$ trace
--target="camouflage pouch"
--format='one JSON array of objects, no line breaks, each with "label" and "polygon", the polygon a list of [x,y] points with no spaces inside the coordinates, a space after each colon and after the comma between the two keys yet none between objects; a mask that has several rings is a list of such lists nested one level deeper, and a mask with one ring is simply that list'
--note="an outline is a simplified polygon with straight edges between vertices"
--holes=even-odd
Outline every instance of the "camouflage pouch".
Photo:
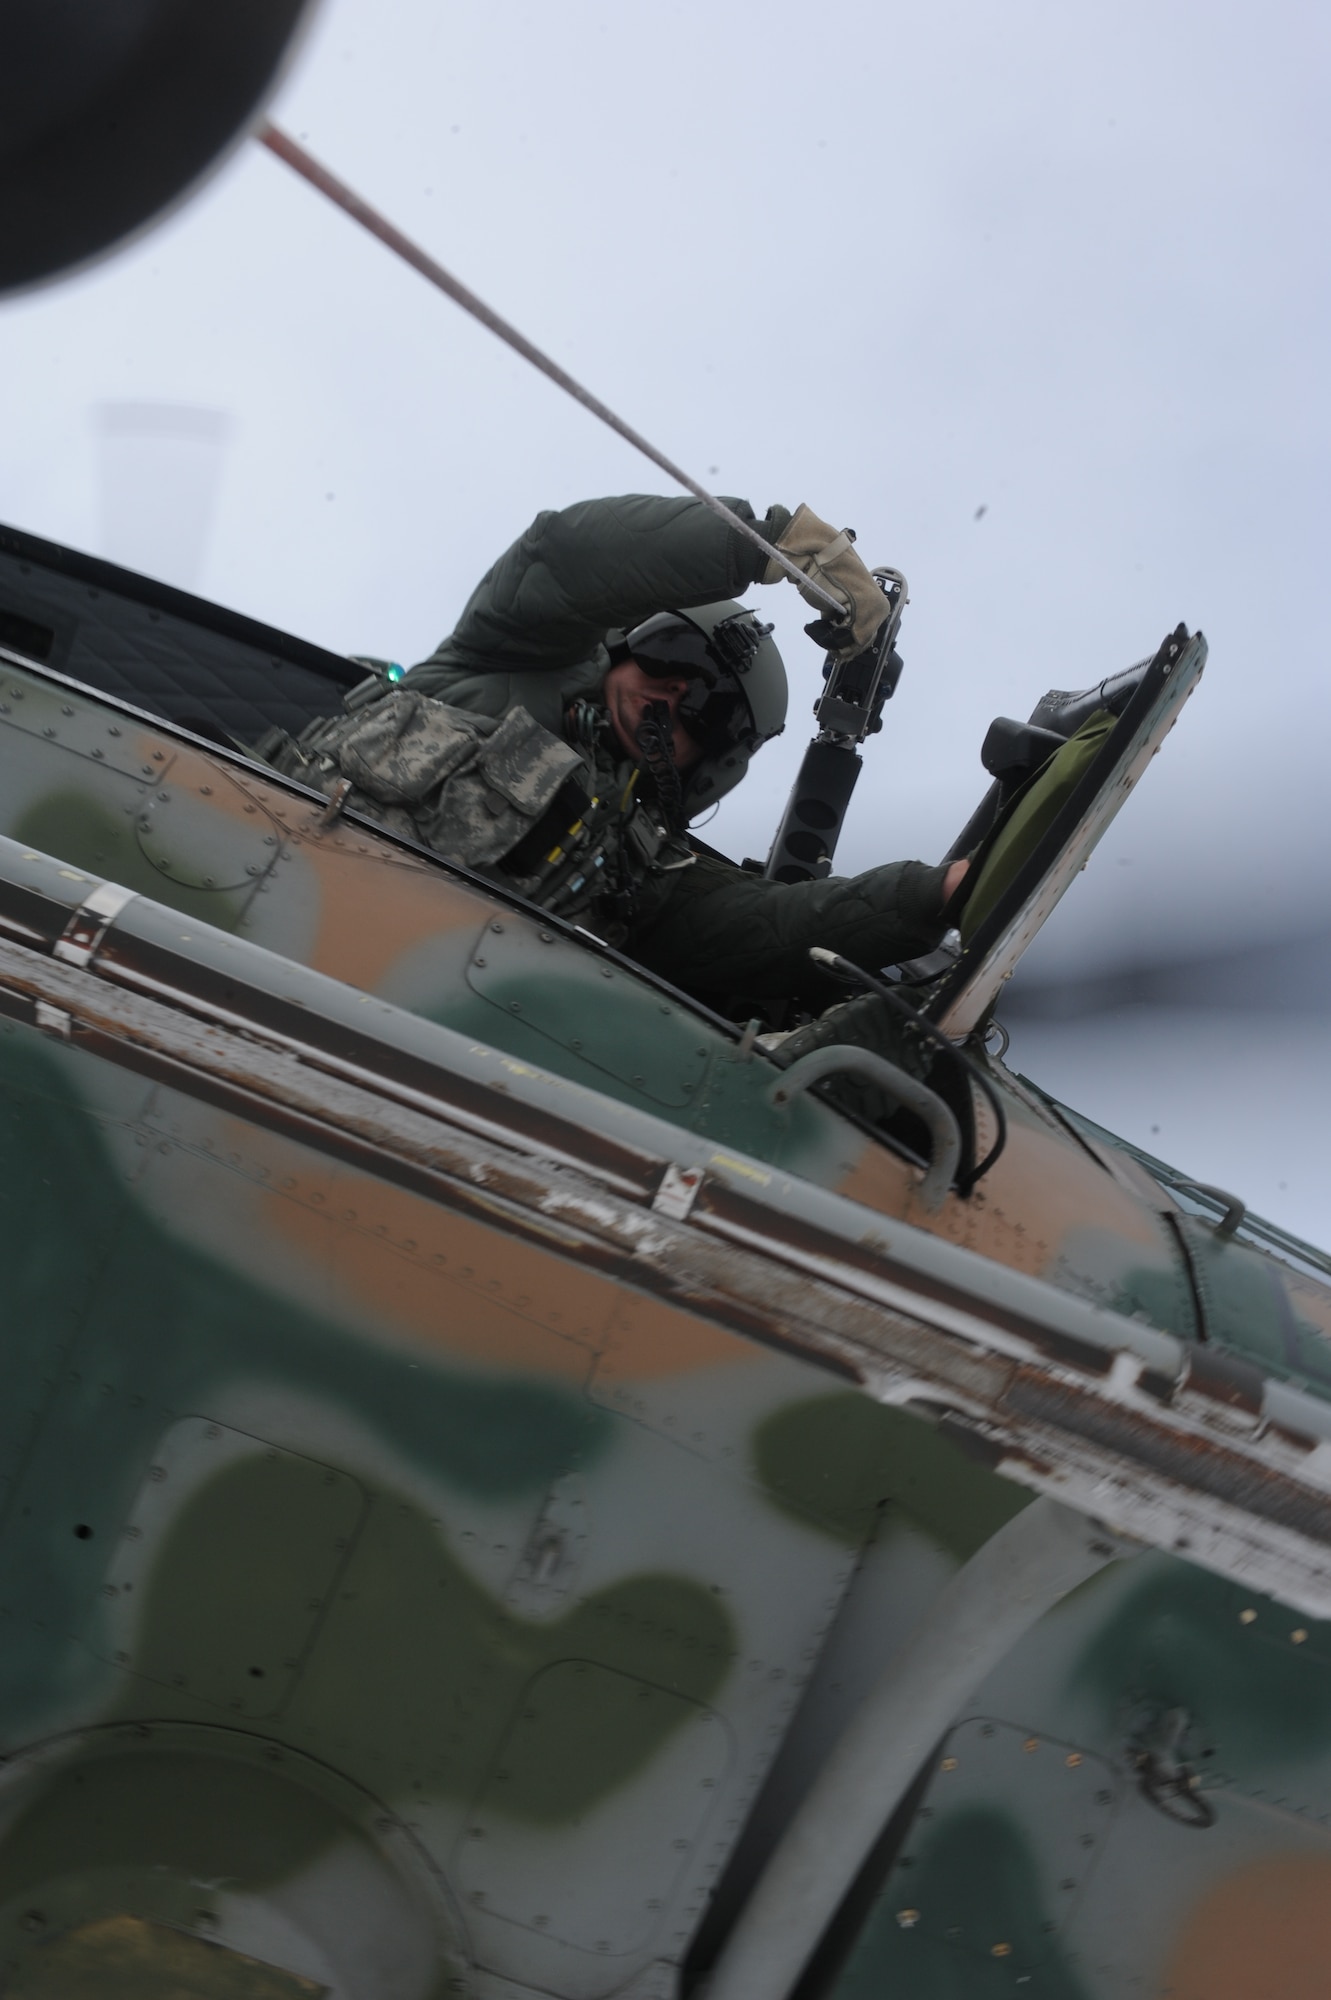
[{"label": "camouflage pouch", "polygon": [[363,709],[311,725],[297,741],[273,731],[255,751],[275,768],[327,793],[339,773],[353,784],[347,804],[465,866],[497,863],[519,843],[552,804],[566,778],[585,769],[580,753],[544,728],[520,705],[499,720],[473,715],[407,689],[399,689]]},{"label": "camouflage pouch", "polygon": [[348,712],[314,721],[295,739],[280,729],[272,730],[254,746],[253,754],[277,770],[327,792],[340,776],[350,779],[362,803],[412,807],[447,779],[450,773],[475,753],[480,738],[496,726],[490,718],[473,718],[405,689]]},{"label": "camouflage pouch", "polygon": [[417,814],[422,837],[433,848],[473,866],[494,863],[510,852],[551,805],[565,779],[584,768],[579,753],[538,724],[523,707],[514,708],[475,745],[473,758],[450,773],[429,815]]},{"label": "camouflage pouch", "polygon": [[475,757],[485,733],[495,727],[489,718],[475,718],[407,689],[401,689],[338,724],[335,732],[326,732],[318,747],[336,758],[339,768],[357,789],[381,804],[415,807],[446,782],[454,772]]}]

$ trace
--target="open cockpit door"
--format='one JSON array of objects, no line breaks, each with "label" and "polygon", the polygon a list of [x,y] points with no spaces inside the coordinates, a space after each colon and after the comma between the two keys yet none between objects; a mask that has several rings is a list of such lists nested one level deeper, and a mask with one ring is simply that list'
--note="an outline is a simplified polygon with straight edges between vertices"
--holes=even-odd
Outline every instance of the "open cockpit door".
[{"label": "open cockpit door", "polygon": [[[961,951],[934,991],[927,1013],[944,1033],[957,1040],[981,1026],[1020,958],[1083,865],[1168,732],[1201,673],[1208,653],[1205,638],[1179,625],[1145,666],[1082,696],[1046,695],[1027,724],[996,723],[986,743],[985,762],[1000,779],[953,852],[966,852],[978,841],[972,885],[979,917],[969,925],[963,910]],[[1044,762],[1008,797],[1003,792],[1002,743],[1010,740],[1013,759],[1044,749]],[[1031,819],[1029,852],[1010,837],[1024,808]],[[1052,816],[1041,827],[1039,786],[1053,803]],[[1080,737],[1065,725],[1084,711],[1087,718]],[[1060,770],[1072,773],[1072,782],[1059,785]]]}]

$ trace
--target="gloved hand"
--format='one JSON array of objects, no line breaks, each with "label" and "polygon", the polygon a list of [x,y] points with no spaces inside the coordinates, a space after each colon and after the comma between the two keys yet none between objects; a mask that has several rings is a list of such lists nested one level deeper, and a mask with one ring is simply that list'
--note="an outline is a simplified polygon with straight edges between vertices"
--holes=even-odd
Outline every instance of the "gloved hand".
[{"label": "gloved hand", "polygon": [[[844,604],[847,616],[841,624],[824,615],[805,628],[815,642],[833,651],[858,653],[867,647],[889,613],[890,605],[854,548],[849,531],[837,532],[801,503],[775,546],[798,566],[810,580]],[[786,572],[770,560],[761,580],[765,583],[778,582]],[[797,586],[808,601],[817,603],[802,586]]]}]

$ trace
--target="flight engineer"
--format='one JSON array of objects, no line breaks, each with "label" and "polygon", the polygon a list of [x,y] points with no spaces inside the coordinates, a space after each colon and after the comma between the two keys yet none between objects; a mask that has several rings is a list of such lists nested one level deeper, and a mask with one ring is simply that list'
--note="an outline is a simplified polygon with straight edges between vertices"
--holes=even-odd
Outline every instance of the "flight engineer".
[{"label": "flight engineer", "polygon": [[[755,752],[785,726],[786,672],[769,628],[736,595],[785,574],[763,552],[696,499],[633,495],[587,501],[540,515],[479,582],[450,637],[398,682],[369,682],[348,700],[349,713],[259,748],[277,767],[326,791],[349,779],[346,803],[589,929],[702,1000],[786,998],[809,980],[808,947],[820,943],[872,968],[919,956],[938,944],[965,862],[936,867],[917,861],[882,864],[854,877],[787,883],[768,880],[699,847],[688,824],[741,781]],[[889,607],[852,543],[807,509],[771,508],[757,527],[811,579],[846,607],[842,623],[823,618],[805,629],[824,647],[857,653],[870,643]],[[744,520],[756,519],[746,501],[730,501]]]}]

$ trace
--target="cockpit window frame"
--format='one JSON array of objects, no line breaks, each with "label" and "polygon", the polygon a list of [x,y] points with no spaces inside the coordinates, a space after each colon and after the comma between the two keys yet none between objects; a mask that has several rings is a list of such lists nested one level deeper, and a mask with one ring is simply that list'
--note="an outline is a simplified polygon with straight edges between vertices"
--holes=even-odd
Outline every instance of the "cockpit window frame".
[{"label": "cockpit window frame", "polygon": [[928,1005],[929,1016],[944,1033],[959,1041],[983,1026],[1016,964],[1085,863],[1155,753],[1197,684],[1207,657],[1206,639],[1180,625],[1161,645],[1104,744],[1035,847],[943,979]]}]

